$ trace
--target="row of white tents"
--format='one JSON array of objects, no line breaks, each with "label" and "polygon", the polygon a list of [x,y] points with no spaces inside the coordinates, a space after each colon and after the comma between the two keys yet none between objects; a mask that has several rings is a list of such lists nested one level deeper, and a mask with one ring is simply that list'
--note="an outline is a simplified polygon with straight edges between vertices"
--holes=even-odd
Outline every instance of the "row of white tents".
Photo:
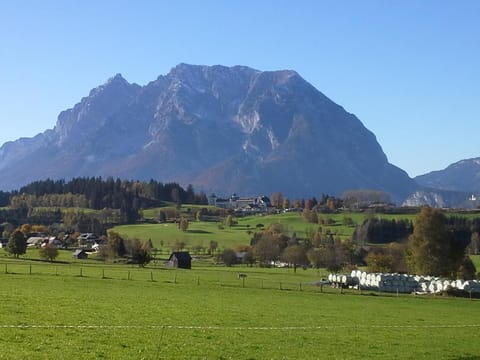
[{"label": "row of white tents", "polygon": [[472,292],[480,292],[480,281],[476,280],[470,280],[466,281],[460,280],[451,280],[428,276],[422,276],[392,273],[369,273],[358,270],[353,270],[350,275],[342,274],[328,274],[328,280],[332,286],[343,287],[347,287],[364,290],[398,293],[438,293],[450,289],[454,289]]}]

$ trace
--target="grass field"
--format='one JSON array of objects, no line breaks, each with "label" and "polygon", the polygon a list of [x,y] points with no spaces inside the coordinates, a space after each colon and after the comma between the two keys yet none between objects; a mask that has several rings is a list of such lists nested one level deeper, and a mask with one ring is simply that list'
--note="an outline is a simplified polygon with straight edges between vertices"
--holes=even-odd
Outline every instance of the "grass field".
[{"label": "grass field", "polygon": [[[30,276],[29,264],[18,261],[9,263],[9,273],[0,272],[0,298],[2,313],[0,324],[1,348],[0,359],[49,359],[58,358],[91,359],[296,359],[479,359],[480,347],[477,337],[480,319],[477,315],[480,302],[461,299],[379,296],[367,293],[344,292],[329,288],[322,293],[319,288],[307,284],[323,275],[311,270],[294,272],[289,269],[195,267],[185,271],[150,268],[142,269],[126,266],[88,266],[84,264],[56,265],[33,264]],[[237,275],[240,271],[248,274],[244,289]],[[84,276],[78,275],[81,267]]]},{"label": "grass field", "polygon": [[[217,241],[221,248],[227,248],[241,244],[250,244],[253,232],[257,230],[260,223],[266,227],[274,223],[281,223],[287,231],[291,233],[295,232],[298,237],[305,237],[309,231],[314,231],[321,226],[325,231],[329,230],[342,238],[352,237],[354,226],[349,226],[344,224],[346,217],[351,218],[354,223],[361,224],[368,215],[361,213],[333,214],[321,214],[320,218],[331,218],[335,222],[331,225],[323,225],[308,223],[298,212],[259,216],[250,216],[235,218],[237,224],[231,227],[221,226],[219,222],[190,221],[188,230],[184,232],[178,229],[177,224],[172,223],[158,224],[142,224],[117,226],[111,229],[127,237],[136,237],[143,240],[151,239],[154,245],[159,248],[163,246],[168,248],[177,241],[183,241],[188,247],[199,245],[207,247],[210,241]],[[400,215],[380,214],[381,217],[390,218],[414,219],[414,215]],[[156,209],[152,209],[148,214],[155,214]]]}]

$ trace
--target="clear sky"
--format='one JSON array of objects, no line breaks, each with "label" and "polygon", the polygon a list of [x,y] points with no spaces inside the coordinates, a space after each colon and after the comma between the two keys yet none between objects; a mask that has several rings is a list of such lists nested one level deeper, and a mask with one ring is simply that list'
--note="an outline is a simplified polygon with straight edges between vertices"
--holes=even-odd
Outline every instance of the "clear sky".
[{"label": "clear sky", "polygon": [[439,169],[462,159],[480,156],[478,141],[480,128],[480,0],[389,0],[366,1],[280,0],[170,0],[129,0],[0,0],[0,144],[22,137],[30,137],[54,127],[59,112],[73,106],[92,89],[119,72],[129,81],[144,85],[181,62],[206,65],[245,65],[261,70],[293,69],[327,96],[355,115],[375,134],[390,162],[404,169],[412,176]]}]

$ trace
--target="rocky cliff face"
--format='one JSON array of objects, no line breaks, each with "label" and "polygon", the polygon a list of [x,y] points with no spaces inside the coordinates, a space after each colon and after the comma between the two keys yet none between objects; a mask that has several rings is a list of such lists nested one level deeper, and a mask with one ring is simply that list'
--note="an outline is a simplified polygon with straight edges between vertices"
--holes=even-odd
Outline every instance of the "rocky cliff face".
[{"label": "rocky cliff face", "polygon": [[68,178],[78,176],[109,176],[145,180],[155,178],[161,181],[178,181],[209,192],[250,194],[280,191],[289,196],[317,196],[321,193],[340,195],[344,190],[358,188],[387,190],[397,202],[413,191],[417,185],[402,170],[390,164],[373,134],[364,127],[360,120],[326,97],[293,71],[262,72],[247,67],[199,66],[180,64],[169,73],[142,87],[128,82],[119,75],[93,90],[76,105],[60,114],[55,128],[30,139],[23,139],[4,144],[0,149],[0,189],[12,189],[41,178]]}]

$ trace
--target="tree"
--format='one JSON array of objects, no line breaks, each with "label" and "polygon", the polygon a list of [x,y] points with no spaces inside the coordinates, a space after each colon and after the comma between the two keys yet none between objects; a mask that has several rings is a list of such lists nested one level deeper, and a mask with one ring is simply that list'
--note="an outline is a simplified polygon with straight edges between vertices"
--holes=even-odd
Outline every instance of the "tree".
[{"label": "tree", "polygon": [[189,224],[188,219],[187,219],[183,217],[182,217],[179,222],[179,224],[178,226],[180,230],[185,232],[188,228]]},{"label": "tree", "polygon": [[277,238],[268,234],[264,234],[260,239],[254,246],[254,255],[256,259],[257,259],[261,266],[270,266],[270,263],[275,261],[279,258],[280,250],[279,242]]},{"label": "tree", "polygon": [[406,255],[407,265],[410,272],[426,275],[450,277],[454,277],[464,258],[466,245],[462,246],[455,238],[453,232],[449,231],[445,215],[438,209],[433,209],[429,207],[423,207],[416,218],[413,234],[409,236]]},{"label": "tree", "polygon": [[170,195],[172,201],[175,202],[176,205],[178,209],[181,207],[181,200],[180,191],[178,187],[176,187],[172,189]]},{"label": "tree", "polygon": [[322,251],[318,249],[313,249],[312,247],[307,253],[307,257],[311,265],[316,268],[320,268],[320,267],[324,266],[323,257]]},{"label": "tree", "polygon": [[28,237],[29,235],[32,231],[32,226],[29,224],[22,224],[21,228],[20,226],[20,231],[26,236]]},{"label": "tree", "polygon": [[166,215],[164,211],[160,211],[159,214],[159,222],[164,223],[165,223],[167,219],[166,220]]},{"label": "tree", "polygon": [[40,248],[39,253],[40,257],[41,257],[51,262],[53,262],[58,255],[59,253],[57,247],[54,245],[49,243],[44,246],[45,247]]},{"label": "tree", "polygon": [[476,268],[473,262],[470,257],[466,256],[465,257],[457,273],[457,278],[458,278],[466,280],[470,280],[475,279],[476,272]]},{"label": "tree", "polygon": [[367,264],[369,272],[386,272],[388,273],[393,271],[393,264],[394,260],[392,255],[379,251],[381,252],[371,252],[366,256],[365,261]]},{"label": "tree", "polygon": [[308,260],[307,257],[305,249],[301,246],[296,244],[292,245],[290,245],[285,248],[282,254],[282,259],[286,262],[293,265],[294,271],[295,274],[296,272],[297,266],[300,265],[306,265]]},{"label": "tree", "polygon": [[15,230],[10,236],[7,246],[6,250],[15,257],[18,258],[20,254],[21,255],[25,254],[26,253],[27,245],[26,239],[23,233],[19,230]]},{"label": "tree", "polygon": [[271,195],[271,202],[272,206],[278,209],[282,208],[283,204],[283,196],[281,192],[276,192]]},{"label": "tree", "polygon": [[209,246],[208,250],[209,254],[213,254],[216,250],[218,247],[218,242],[213,240],[209,242]]},{"label": "tree", "polygon": [[141,243],[139,239],[129,239],[126,246],[127,250],[130,255],[132,261],[142,267],[149,263],[151,259],[151,255],[149,246],[148,242]]},{"label": "tree", "polygon": [[180,251],[184,249],[186,244],[184,243],[186,242],[182,241],[179,240],[177,238],[172,246],[172,251]]},{"label": "tree", "polygon": [[117,256],[121,257],[125,256],[126,252],[125,244],[124,240],[120,235],[120,234],[111,230],[108,232],[107,243],[106,247],[108,248],[107,252],[110,256],[110,257],[114,258]]},{"label": "tree", "polygon": [[232,215],[228,215],[226,218],[225,223],[226,226],[231,227],[234,223],[234,221]]},{"label": "tree", "polygon": [[471,243],[470,241],[469,249],[471,254],[476,255],[480,253],[480,236],[478,232],[474,232],[471,236]]},{"label": "tree", "polygon": [[232,249],[225,249],[222,253],[221,257],[226,266],[230,267],[230,266],[234,265],[237,261],[237,259],[236,252]]}]

